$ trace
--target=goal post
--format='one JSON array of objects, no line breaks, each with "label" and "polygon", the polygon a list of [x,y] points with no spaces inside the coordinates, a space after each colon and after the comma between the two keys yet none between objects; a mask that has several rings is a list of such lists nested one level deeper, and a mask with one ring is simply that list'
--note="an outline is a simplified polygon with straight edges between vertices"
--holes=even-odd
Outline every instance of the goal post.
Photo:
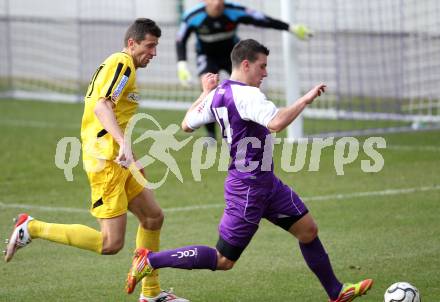
[{"label": "goal post", "polygon": [[[299,79],[298,72],[297,55],[295,52],[296,47],[295,46],[296,40],[291,33],[284,32],[282,38],[282,45],[284,65],[284,82],[285,88],[286,106],[290,105],[300,97]],[[293,123],[287,127],[287,137],[290,139],[296,139],[304,137],[303,122],[303,116],[299,115]],[[290,24],[294,24],[295,20],[295,11],[294,6],[291,0],[281,0],[281,18]]]}]

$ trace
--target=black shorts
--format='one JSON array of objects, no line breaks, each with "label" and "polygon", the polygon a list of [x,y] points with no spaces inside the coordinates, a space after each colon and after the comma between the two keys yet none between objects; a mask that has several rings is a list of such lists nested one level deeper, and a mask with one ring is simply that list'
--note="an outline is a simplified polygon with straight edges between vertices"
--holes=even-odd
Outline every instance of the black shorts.
[{"label": "black shorts", "polygon": [[226,73],[230,74],[232,70],[231,63],[229,55],[223,57],[219,57],[209,56],[205,54],[198,54],[197,57],[197,72],[199,76],[206,73],[210,72],[211,73],[218,73],[222,70],[228,72]]}]

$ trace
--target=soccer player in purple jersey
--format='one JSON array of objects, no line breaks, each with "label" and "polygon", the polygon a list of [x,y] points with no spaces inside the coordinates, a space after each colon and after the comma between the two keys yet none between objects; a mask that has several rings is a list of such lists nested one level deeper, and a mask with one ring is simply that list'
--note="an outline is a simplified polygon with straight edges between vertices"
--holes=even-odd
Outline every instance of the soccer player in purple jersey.
[{"label": "soccer player in purple jersey", "polygon": [[248,39],[240,42],[234,47],[231,56],[233,70],[230,79],[218,84],[218,74],[207,74],[202,78],[203,93],[188,111],[182,123],[183,130],[190,132],[209,122],[217,121],[230,147],[231,162],[224,188],[226,207],[219,225],[219,239],[215,249],[207,246],[189,246],[167,251],[154,252],[141,248],[136,251],[127,280],[127,292],[132,291],[138,282],[156,269],[168,267],[186,269],[228,270],[233,267],[257,230],[261,219],[264,218],[287,231],[298,239],[300,248],[306,263],[322,284],[331,302],[346,302],[366,293],[372,286],[374,280],[368,279],[353,284],[349,283],[343,284],[335,276],[328,256],[318,236],[318,228],[307,208],[298,195],[274,175],[273,169],[271,132],[278,132],[284,129],[310,104],[326,89],[324,83],[316,86],[290,106],[279,109],[258,89],[267,74],[267,57],[270,51],[256,40]]}]

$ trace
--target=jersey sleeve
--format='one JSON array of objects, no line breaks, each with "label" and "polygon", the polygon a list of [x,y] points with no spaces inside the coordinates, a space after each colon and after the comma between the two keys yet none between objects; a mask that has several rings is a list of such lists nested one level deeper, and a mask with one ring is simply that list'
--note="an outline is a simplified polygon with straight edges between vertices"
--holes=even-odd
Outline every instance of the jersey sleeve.
[{"label": "jersey sleeve", "polygon": [[187,59],[187,50],[186,45],[189,37],[192,31],[193,31],[193,27],[188,23],[186,19],[181,22],[176,38],[176,49],[177,57],[178,61],[186,61]]},{"label": "jersey sleeve", "polygon": [[240,115],[243,120],[249,120],[257,123],[267,128],[268,123],[272,120],[277,113],[278,109],[273,102],[267,100],[265,95],[257,88],[246,88],[248,89],[237,90],[234,94],[236,108]]},{"label": "jersey sleeve", "polygon": [[133,77],[135,77],[135,73],[129,63],[129,60],[124,57],[125,55],[119,56],[105,63],[102,69],[97,76],[95,84],[99,90],[99,94],[97,99],[104,98],[110,100],[116,104],[117,104],[127,85],[129,81]]},{"label": "jersey sleeve", "polygon": [[188,127],[194,130],[199,128],[203,125],[209,123],[215,122],[215,117],[212,113],[211,108],[212,101],[216,90],[211,91],[205,99],[192,111],[188,115],[186,121]]}]

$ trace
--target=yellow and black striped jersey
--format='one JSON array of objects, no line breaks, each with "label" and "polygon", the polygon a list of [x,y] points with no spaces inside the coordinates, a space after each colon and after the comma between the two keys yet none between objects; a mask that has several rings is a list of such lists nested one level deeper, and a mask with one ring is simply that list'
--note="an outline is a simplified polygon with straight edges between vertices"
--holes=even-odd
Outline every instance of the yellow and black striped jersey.
[{"label": "yellow and black striped jersey", "polygon": [[136,70],[131,56],[123,52],[119,52],[111,55],[101,64],[93,75],[84,98],[85,106],[82,120],[81,131],[82,146],[84,155],[90,156],[96,158],[111,160],[115,158],[119,151],[119,146],[114,139],[104,128],[94,113],[94,109],[98,100],[104,98],[115,103],[114,111],[118,125],[124,131],[128,122],[137,110],[139,98],[139,95],[136,84]]}]

